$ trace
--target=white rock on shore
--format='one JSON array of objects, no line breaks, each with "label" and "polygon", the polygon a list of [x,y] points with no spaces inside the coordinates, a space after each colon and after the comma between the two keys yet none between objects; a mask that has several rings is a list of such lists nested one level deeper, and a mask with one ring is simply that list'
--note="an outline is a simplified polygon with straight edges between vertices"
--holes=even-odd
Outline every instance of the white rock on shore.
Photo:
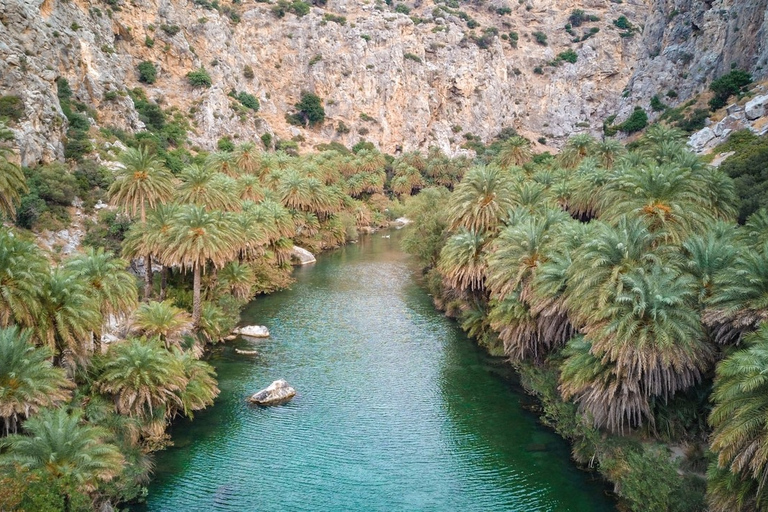
[{"label": "white rock on shore", "polygon": [[265,338],[270,336],[269,330],[264,326],[254,325],[245,326],[236,328],[233,331],[234,334],[238,334],[242,336],[257,338]]},{"label": "white rock on shore", "polygon": [[291,252],[291,258],[295,265],[304,265],[317,262],[315,256],[309,251],[303,248],[294,245]]}]

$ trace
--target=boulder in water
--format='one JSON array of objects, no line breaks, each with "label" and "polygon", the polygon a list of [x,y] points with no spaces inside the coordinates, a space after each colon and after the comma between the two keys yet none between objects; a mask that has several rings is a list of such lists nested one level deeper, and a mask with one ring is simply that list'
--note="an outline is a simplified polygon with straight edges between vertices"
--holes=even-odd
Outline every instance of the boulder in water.
[{"label": "boulder in water", "polygon": [[294,245],[291,252],[291,258],[295,265],[304,265],[317,262],[315,256],[309,251],[303,248]]},{"label": "boulder in water", "polygon": [[285,380],[282,379],[275,381],[266,388],[256,393],[249,398],[248,401],[262,406],[270,406],[283,404],[291,400],[296,394],[296,390],[289,385]]},{"label": "boulder in water", "polygon": [[258,352],[255,350],[244,350],[236,348],[235,347],[235,351],[237,354],[248,355],[258,355]]},{"label": "boulder in water", "polygon": [[244,336],[255,338],[265,338],[270,336],[268,329],[264,326],[254,325],[245,326],[236,328],[233,331],[234,334],[238,334]]}]

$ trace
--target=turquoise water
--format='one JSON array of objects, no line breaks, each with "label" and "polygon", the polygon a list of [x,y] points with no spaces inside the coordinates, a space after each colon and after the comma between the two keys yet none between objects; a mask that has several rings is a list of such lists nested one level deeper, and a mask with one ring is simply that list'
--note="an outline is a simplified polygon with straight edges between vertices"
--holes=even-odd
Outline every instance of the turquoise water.
[{"label": "turquoise water", "polygon": [[[485,355],[450,321],[435,311],[427,294],[416,283],[417,272],[409,258],[399,250],[398,232],[388,239],[374,234],[344,249],[321,256],[317,264],[297,270],[293,289],[254,300],[243,313],[243,323],[267,324],[273,336],[263,341],[238,340],[215,348],[210,359],[217,369],[221,392],[214,406],[196,416],[194,422],[180,421],[171,431],[175,446],[159,454],[146,509],[154,511],[323,511],[614,511],[603,487],[569,462],[569,447],[520,406],[525,398],[512,387],[507,366]],[[298,389],[298,396],[287,405],[263,409],[246,404],[245,398],[280,377]],[[258,356],[235,354],[234,347],[260,351]]]}]

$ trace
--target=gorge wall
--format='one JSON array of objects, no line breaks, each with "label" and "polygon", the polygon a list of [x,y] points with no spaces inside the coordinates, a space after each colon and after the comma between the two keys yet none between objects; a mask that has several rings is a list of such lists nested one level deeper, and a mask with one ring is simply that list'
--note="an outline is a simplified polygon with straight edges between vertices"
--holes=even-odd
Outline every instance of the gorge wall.
[{"label": "gorge wall", "polygon": [[[304,149],[331,140],[350,146],[364,137],[388,153],[438,146],[450,154],[458,153],[467,133],[488,141],[508,126],[554,149],[571,134],[585,131],[599,134],[604,120],[614,114],[620,122],[638,105],[647,109],[652,95],[676,91],[672,106],[706,89],[710,80],[737,66],[762,77],[768,73],[768,0],[585,0],[480,0],[473,2],[411,0],[397,9],[380,1],[329,0],[300,17],[289,11],[281,19],[272,12],[277,4],[224,0],[212,4],[205,0],[5,0],[0,3],[0,94],[21,96],[25,115],[11,125],[24,165],[61,158],[67,122],[56,97],[56,78],[66,77],[77,100],[96,109],[93,125],[135,131],[144,127],[126,90],[141,86],[163,109],[175,108],[191,122],[190,143],[211,150],[221,136],[230,136],[234,141],[257,140],[263,133],[298,141]],[[327,117],[323,126],[311,129],[289,125],[285,117],[305,90],[322,97]],[[245,91],[259,98],[259,112],[239,110],[229,91]],[[211,88],[192,88],[185,74],[203,66],[213,78]],[[153,85],[138,83],[137,64],[151,60],[159,71]],[[582,9],[587,18],[565,30],[574,9]],[[568,48],[576,52],[575,63],[556,58]],[[536,32],[546,36],[546,46],[536,39]],[[246,66],[253,70],[253,78],[245,77]]]}]

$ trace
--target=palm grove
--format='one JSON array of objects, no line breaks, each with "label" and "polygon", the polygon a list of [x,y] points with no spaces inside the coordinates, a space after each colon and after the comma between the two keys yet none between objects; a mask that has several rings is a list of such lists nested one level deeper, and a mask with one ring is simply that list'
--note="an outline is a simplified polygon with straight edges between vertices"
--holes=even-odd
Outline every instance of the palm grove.
[{"label": "palm grove", "polygon": [[[105,229],[129,225],[118,232],[123,259],[104,248],[99,239],[79,253],[66,257],[40,249],[29,231],[0,227],[0,463],[2,469],[0,509],[39,510],[83,510],[107,501],[118,503],[142,498],[152,465],[150,453],[169,444],[166,427],[177,415],[189,416],[211,404],[219,392],[212,367],[200,358],[205,344],[221,340],[237,322],[240,308],[257,293],[273,291],[290,283],[290,255],[295,242],[312,250],[336,247],[357,236],[357,228],[386,224],[398,205],[386,193],[385,182],[395,180],[399,195],[409,195],[425,184],[453,183],[467,164],[434,154],[431,178],[413,167],[426,161],[414,154],[395,161],[371,149],[327,151],[304,157],[261,152],[248,142],[228,151],[201,154],[174,175],[154,152],[137,143],[122,152],[106,194],[118,215],[107,211]],[[10,220],[27,190],[24,176],[45,176],[47,169],[23,170],[13,164],[3,151],[0,188],[2,214]],[[102,347],[102,335],[118,325],[128,325],[126,337]],[[143,285],[128,270],[130,261],[142,263]],[[60,180],[67,180],[67,170],[58,168]]]},{"label": "palm grove", "polygon": [[[520,372],[524,387],[540,397],[543,420],[572,441],[574,459],[597,469],[615,484],[615,491],[630,510],[741,511],[768,510],[768,415],[768,324],[768,211],[758,210],[741,226],[735,224],[738,202],[731,179],[686,150],[682,132],[656,124],[628,151],[613,140],[599,142],[584,134],[571,138],[558,158],[534,158],[525,140],[511,139],[490,164],[471,168],[453,191],[428,187],[408,203],[417,228],[405,240],[406,249],[418,256],[426,267],[425,280],[438,306],[459,320],[464,329],[492,352],[507,355]],[[681,457],[674,457],[668,446],[680,447]]]}]

